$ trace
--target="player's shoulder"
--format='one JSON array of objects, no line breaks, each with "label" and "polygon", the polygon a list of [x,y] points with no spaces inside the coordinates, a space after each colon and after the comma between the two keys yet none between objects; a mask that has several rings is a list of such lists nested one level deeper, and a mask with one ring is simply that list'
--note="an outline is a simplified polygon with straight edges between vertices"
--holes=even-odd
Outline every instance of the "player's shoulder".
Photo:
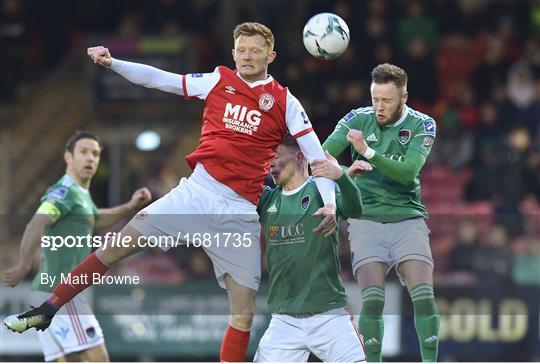
[{"label": "player's shoulder", "polygon": [[408,111],[407,120],[415,129],[419,129],[425,133],[432,134],[436,134],[436,123],[433,117],[419,111],[415,110],[408,106]]}]

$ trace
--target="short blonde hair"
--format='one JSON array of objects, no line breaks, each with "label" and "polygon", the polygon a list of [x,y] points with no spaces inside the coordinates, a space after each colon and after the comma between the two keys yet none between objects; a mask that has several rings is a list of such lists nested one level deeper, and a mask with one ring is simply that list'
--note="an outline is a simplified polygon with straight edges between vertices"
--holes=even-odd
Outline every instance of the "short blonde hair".
[{"label": "short blonde hair", "polygon": [[274,36],[272,32],[269,28],[262,24],[255,22],[246,22],[236,26],[233,33],[233,38],[235,42],[241,35],[248,36],[260,35],[264,37],[266,44],[270,51],[273,51],[274,45]]}]

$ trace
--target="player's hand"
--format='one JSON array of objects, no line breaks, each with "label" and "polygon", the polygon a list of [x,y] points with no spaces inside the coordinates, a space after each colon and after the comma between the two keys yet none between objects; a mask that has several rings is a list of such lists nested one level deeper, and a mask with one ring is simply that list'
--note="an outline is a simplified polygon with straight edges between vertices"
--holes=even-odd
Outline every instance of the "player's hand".
[{"label": "player's hand", "polygon": [[348,168],[348,173],[350,177],[358,177],[362,175],[366,172],[374,170],[371,164],[363,160],[357,160]]},{"label": "player's hand", "polygon": [[145,187],[144,187],[135,191],[132,196],[130,201],[128,203],[131,209],[137,209],[146,205],[151,201],[152,197],[151,193],[149,189]]},{"label": "player's hand", "polygon": [[2,281],[4,285],[10,287],[14,287],[23,280],[30,270],[31,268],[31,264],[19,264],[14,267],[4,271],[2,277]]},{"label": "player's hand", "polygon": [[325,151],[325,156],[326,154],[327,159],[323,160],[314,160],[311,164],[311,169],[313,177],[325,177],[333,180],[337,180],[343,175],[343,171],[336,159],[327,151]]},{"label": "player's hand", "polygon": [[330,236],[335,230],[337,226],[337,222],[335,212],[336,214],[336,210],[335,206],[327,204],[323,207],[317,210],[314,214],[314,216],[324,216],[324,218],[320,224],[313,231],[318,234],[322,234],[326,237]]},{"label": "player's hand", "polygon": [[99,46],[95,47],[90,47],[86,50],[88,55],[94,63],[101,65],[101,66],[110,67],[110,66],[112,62],[112,58],[108,48],[106,48],[102,46]]},{"label": "player's hand", "polygon": [[368,147],[368,146],[364,138],[364,136],[363,132],[359,130],[352,129],[348,132],[347,136],[347,140],[360,155],[364,155]]}]

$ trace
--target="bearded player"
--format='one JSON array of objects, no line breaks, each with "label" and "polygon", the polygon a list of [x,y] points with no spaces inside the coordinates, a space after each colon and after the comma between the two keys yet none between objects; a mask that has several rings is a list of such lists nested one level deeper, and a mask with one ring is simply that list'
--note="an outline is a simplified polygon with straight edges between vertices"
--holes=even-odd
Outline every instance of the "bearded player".
[{"label": "bearded player", "polygon": [[353,271],[362,291],[362,306],[359,325],[365,340],[368,361],[381,361],[381,346],[383,334],[383,310],[385,298],[384,286],[386,274],[394,266],[401,281],[405,284],[411,297],[414,309],[414,319],[423,361],[436,361],[438,349],[439,312],[435,302],[433,288],[433,261],[429,244],[429,230],[425,222],[428,215],[420,200],[420,188],[419,173],[427,158],[436,137],[436,124],[432,118],[407,106],[407,76],[405,70],[390,64],[381,64],[373,69],[371,87],[372,107],[360,108],[352,111],[339,121],[334,131],[322,146],[336,157],[350,146],[353,160],[368,161],[375,169],[357,178],[356,182],[361,190],[364,212],[361,219],[350,219],[349,238],[351,247]]},{"label": "bearded player", "polygon": [[[136,215],[121,232],[123,237],[130,237],[133,242],[143,237],[168,235],[174,237],[180,234],[187,243],[196,234],[208,233],[213,237],[212,245],[204,248],[211,259],[220,286],[227,289],[230,303],[230,323],[222,343],[221,361],[244,361],[254,312],[254,302],[260,279],[260,229],[256,207],[263,189],[263,181],[278,146],[288,131],[294,136],[307,160],[326,159],[320,143],[303,108],[294,96],[267,73],[268,66],[276,58],[273,33],[265,26],[258,23],[242,23],[233,31],[234,47],[232,55],[236,65],[236,71],[220,65],[212,73],[174,74],[148,66],[114,59],[106,47],[93,47],[88,49],[88,54],[93,61],[118,73],[133,83],[205,101],[201,138],[197,149],[185,158],[194,172],[166,195]],[[22,331],[50,320],[56,311],[88,285],[59,285],[48,301],[38,308],[18,316],[11,316],[4,321],[10,327]],[[72,275],[91,273],[104,274],[112,264],[146,248],[143,244],[133,244],[128,247],[109,246],[98,250],[73,270]],[[317,213],[323,218],[316,232],[326,234],[335,230],[335,183],[327,178],[317,178],[315,182],[325,204]]]},{"label": "bearded player", "polygon": [[[268,309],[272,314],[271,322],[260,342],[255,358],[255,362],[306,362],[311,352],[323,361],[336,362],[357,362],[365,360],[362,339],[354,320],[346,307],[346,295],[341,279],[341,269],[338,254],[338,230],[324,236],[312,233],[319,220],[313,215],[323,204],[312,177],[308,175],[307,162],[294,139],[288,135],[278,149],[271,167],[271,173],[278,187],[265,189],[258,208],[266,244],[266,259],[269,272],[270,289],[268,296]],[[361,217],[362,205],[360,191],[349,176],[349,172],[360,174],[371,169],[371,165],[364,161],[348,169],[340,167],[336,160],[328,155],[330,160],[316,160],[311,164],[313,176],[325,176],[336,181],[337,214],[343,217]]]}]

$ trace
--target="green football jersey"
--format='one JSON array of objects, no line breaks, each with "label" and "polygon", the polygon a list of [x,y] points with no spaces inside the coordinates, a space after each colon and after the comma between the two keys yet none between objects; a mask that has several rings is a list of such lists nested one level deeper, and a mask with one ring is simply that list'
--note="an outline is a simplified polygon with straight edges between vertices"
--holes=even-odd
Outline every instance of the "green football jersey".
[{"label": "green football jersey", "polygon": [[[303,185],[292,191],[284,191],[281,186],[274,189],[266,187],[261,198],[258,209],[262,225],[262,230],[266,243],[266,257],[269,274],[270,288],[268,296],[268,308],[270,312],[295,314],[302,313],[317,313],[346,306],[346,297],[341,278],[341,268],[338,256],[338,230],[328,237],[312,232],[323,219],[312,215],[324,205],[313,178],[309,177]],[[350,215],[357,218],[362,214],[360,193],[345,170],[344,176],[338,182],[339,187],[348,182],[349,186],[336,190],[337,216]]]},{"label": "green football jersey", "polygon": [[[379,222],[393,222],[415,217],[428,217],[425,207],[421,202],[421,195],[419,171],[428,156],[436,137],[436,123],[431,117],[407,107],[401,118],[393,124],[381,127],[376,121],[373,107],[366,107],[353,110],[342,118],[338,123],[334,131],[323,144],[323,148],[335,156],[340,154],[349,146],[351,150],[352,160],[365,159],[357,153],[347,140],[347,134],[350,129],[361,130],[369,147],[376,151],[376,155],[370,161],[374,169],[355,179],[362,193],[363,209],[363,218]],[[395,176],[390,173],[383,174],[377,167],[377,163],[405,162],[415,160],[417,168],[407,183],[400,183],[397,177],[398,172],[394,170]]]},{"label": "green football jersey", "polygon": [[[92,235],[98,214],[98,210],[91,197],[89,191],[80,186],[69,176],[65,175],[58,181],[49,187],[41,199],[41,204],[37,211],[38,214],[47,214],[52,218],[54,223],[45,230],[43,236],[74,237]],[[83,240],[82,247],[76,246],[70,241],[70,246],[63,246],[55,250],[50,247],[43,247],[40,268],[33,281],[32,288],[36,290],[51,292],[60,281],[61,273],[66,275],[79,263],[91,253],[91,247]],[[53,287],[41,283],[41,274],[56,277]]]}]

